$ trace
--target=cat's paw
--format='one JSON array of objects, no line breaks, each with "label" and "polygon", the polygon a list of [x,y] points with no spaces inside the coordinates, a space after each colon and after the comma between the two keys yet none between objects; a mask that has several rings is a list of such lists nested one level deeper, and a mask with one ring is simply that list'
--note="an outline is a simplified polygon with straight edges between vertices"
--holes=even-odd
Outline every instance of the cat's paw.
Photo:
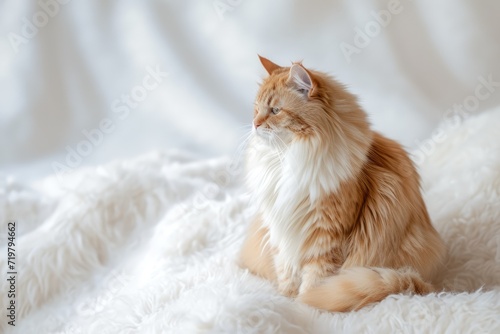
[{"label": "cat's paw", "polygon": [[292,281],[290,280],[286,280],[278,283],[278,291],[283,295],[287,297],[293,298],[297,296],[298,294],[298,284],[296,284]]}]

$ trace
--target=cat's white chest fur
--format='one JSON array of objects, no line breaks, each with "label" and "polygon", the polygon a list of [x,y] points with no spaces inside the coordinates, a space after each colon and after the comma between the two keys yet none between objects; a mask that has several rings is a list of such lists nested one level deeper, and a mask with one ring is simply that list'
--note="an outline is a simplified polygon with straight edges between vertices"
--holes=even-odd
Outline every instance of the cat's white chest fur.
[{"label": "cat's white chest fur", "polygon": [[[314,151],[314,147],[292,143],[286,150],[280,150],[269,145],[258,138],[254,138],[248,152],[248,169],[247,182],[253,193],[253,199],[257,205],[263,220],[263,225],[269,229],[270,238],[269,243],[278,250],[278,257],[283,264],[293,270],[298,270],[304,252],[303,247],[311,227],[320,218],[315,212],[315,202],[326,193],[334,192],[337,188],[340,181],[332,171],[332,166],[320,166]],[[322,163],[330,162],[319,159]]]}]

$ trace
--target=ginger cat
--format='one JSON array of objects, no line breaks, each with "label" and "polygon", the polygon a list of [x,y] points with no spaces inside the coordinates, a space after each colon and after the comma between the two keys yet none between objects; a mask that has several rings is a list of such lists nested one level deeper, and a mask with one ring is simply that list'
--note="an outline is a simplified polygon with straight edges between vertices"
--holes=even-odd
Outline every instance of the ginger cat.
[{"label": "ginger cat", "polygon": [[240,256],[240,264],[255,274],[276,282],[280,292],[317,308],[332,311],[351,311],[381,300],[390,294],[405,293],[425,294],[434,291],[430,281],[441,264],[445,251],[444,244],[432,225],[420,192],[419,177],[412,162],[403,148],[397,143],[371,130],[365,113],[356,102],[356,97],[346,91],[344,87],[326,74],[308,69],[296,62],[290,67],[281,67],[259,56],[261,62],[269,75],[261,84],[255,103],[253,132],[247,155],[247,183],[259,208],[258,214],[251,226]]}]

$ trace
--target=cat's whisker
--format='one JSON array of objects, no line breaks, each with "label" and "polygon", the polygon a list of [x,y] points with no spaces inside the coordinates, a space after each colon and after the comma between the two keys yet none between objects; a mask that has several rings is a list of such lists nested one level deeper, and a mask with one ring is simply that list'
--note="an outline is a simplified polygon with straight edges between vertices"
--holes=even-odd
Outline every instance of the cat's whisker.
[{"label": "cat's whisker", "polygon": [[254,126],[250,123],[245,122],[245,123],[237,127],[237,129],[246,128],[251,128]]},{"label": "cat's whisker", "polygon": [[277,136],[274,137],[279,140],[282,144],[282,147],[279,146],[281,145],[277,145],[279,150],[279,153],[283,156],[285,151],[288,147],[286,143],[284,142],[282,138],[277,135]]},{"label": "cat's whisker", "polygon": [[281,164],[283,164],[284,158],[283,149],[281,149],[278,145],[278,144],[275,139],[273,139],[274,143],[275,143],[277,156],[278,157]]},{"label": "cat's whisker", "polygon": [[245,137],[238,146],[235,153],[240,153],[240,151],[244,150],[246,147],[248,143],[251,139],[252,138],[252,134],[250,133],[241,137]]},{"label": "cat's whisker", "polygon": [[243,152],[245,152],[247,148],[247,144],[248,144],[252,137],[252,133],[251,131],[241,137],[246,137],[246,138],[242,140],[242,141],[238,146],[234,154],[234,159],[238,159],[238,161],[241,157]]}]

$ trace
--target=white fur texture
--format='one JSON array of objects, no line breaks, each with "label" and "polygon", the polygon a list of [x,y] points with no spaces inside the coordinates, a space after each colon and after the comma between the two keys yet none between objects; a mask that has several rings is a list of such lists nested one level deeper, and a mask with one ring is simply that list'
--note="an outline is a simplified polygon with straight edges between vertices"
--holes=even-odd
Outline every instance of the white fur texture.
[{"label": "white fur texture", "polygon": [[325,194],[335,192],[341,182],[350,179],[353,173],[351,165],[353,160],[360,164],[358,160],[364,160],[365,156],[361,157],[347,157],[344,153],[349,151],[347,143],[338,141],[333,143],[335,147],[331,148],[313,138],[306,141],[294,141],[285,150],[279,139],[273,139],[274,134],[268,134],[263,138],[255,132],[248,149],[247,185],[252,193],[252,202],[258,206],[263,216],[264,226],[269,227],[270,243],[279,249],[278,262],[291,272],[297,272],[299,264],[302,258],[301,249],[308,236],[305,232],[321,218],[312,212],[311,204]]},{"label": "white fur texture", "polygon": [[[14,180],[0,182],[1,272],[6,273],[5,231],[8,220],[16,220],[18,228],[16,248],[18,265],[17,325],[14,331],[6,324],[5,315],[0,322],[0,332],[35,333],[349,333],[357,332],[396,333],[500,333],[500,132],[500,109],[469,119],[459,127],[448,131],[445,139],[420,166],[426,201],[434,223],[449,247],[449,257],[440,279],[445,292],[423,296],[392,296],[373,306],[348,314],[322,313],[278,294],[271,284],[237,267],[235,263],[250,217],[249,197],[243,194],[238,166],[231,165],[229,159],[197,161],[180,154],[156,154],[92,169],[79,170],[63,184],[51,177],[29,187]],[[0,307],[5,311],[7,299],[3,295]],[[0,282],[2,291],[6,290],[6,280]]]}]

